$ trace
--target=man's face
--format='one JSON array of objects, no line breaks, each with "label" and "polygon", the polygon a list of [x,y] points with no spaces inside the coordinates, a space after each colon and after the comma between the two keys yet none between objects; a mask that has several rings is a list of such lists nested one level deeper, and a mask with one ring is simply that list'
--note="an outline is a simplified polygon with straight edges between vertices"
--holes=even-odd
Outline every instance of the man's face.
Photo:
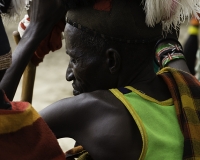
[{"label": "man's face", "polygon": [[68,68],[66,73],[66,77],[67,81],[73,81],[72,85],[74,89],[73,92],[74,96],[84,92],[90,92],[101,89],[108,89],[109,86],[107,86],[108,78],[107,80],[109,72],[106,69],[106,65],[105,63],[106,59],[104,55],[104,54],[97,53],[89,51],[88,46],[85,44],[88,42],[82,42],[80,39],[81,33],[82,31],[74,27],[69,24],[67,24],[65,28],[66,51],[66,52],[70,57]]}]

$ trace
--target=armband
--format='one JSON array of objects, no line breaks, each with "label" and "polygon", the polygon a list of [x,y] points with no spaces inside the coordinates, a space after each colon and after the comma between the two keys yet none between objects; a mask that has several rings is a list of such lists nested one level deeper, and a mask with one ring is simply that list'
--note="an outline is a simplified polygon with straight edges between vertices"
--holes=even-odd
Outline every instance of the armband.
[{"label": "armband", "polygon": [[[185,61],[185,58],[183,54],[183,50],[182,46],[178,41],[174,39],[169,38],[167,39],[163,39],[159,41],[158,42],[155,47],[155,58],[158,65],[162,68],[164,67],[170,62],[177,59],[184,59]],[[170,40],[171,42],[169,42],[165,43],[166,40]],[[173,42],[172,41],[176,43],[170,43]]]}]

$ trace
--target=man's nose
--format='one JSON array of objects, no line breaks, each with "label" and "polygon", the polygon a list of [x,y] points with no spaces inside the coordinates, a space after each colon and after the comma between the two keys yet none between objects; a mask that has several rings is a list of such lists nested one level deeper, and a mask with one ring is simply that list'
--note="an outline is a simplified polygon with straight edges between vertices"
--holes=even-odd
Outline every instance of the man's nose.
[{"label": "man's nose", "polygon": [[70,62],[69,64],[66,72],[66,79],[67,81],[71,81],[74,80],[74,76],[71,66]]}]

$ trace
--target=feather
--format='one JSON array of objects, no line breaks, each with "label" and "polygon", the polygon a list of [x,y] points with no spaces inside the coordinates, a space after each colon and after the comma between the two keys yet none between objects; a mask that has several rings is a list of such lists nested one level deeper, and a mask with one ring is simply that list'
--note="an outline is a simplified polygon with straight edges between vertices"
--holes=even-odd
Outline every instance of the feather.
[{"label": "feather", "polygon": [[180,24],[185,22],[185,20],[189,20],[192,15],[196,17],[199,21],[200,19],[200,18],[198,15],[199,12],[200,14],[200,0],[142,0],[142,4],[144,5],[144,9],[146,13],[146,24],[151,27],[154,27],[155,25],[156,24],[162,22],[163,28],[164,31],[168,32],[171,30],[171,26],[172,27],[177,30],[179,29]]}]

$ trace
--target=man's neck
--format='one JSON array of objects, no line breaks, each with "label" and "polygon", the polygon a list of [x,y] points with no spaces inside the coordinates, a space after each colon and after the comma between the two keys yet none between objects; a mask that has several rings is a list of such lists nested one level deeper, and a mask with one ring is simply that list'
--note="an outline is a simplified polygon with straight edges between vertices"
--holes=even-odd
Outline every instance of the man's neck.
[{"label": "man's neck", "polygon": [[162,101],[171,98],[171,95],[166,84],[165,83],[161,78],[157,76],[153,69],[153,65],[150,65],[145,67],[136,69],[131,71],[127,72],[123,75],[120,76],[120,78],[118,86],[122,87],[127,86],[131,86],[138,90],[139,90],[147,95],[160,101]]}]

